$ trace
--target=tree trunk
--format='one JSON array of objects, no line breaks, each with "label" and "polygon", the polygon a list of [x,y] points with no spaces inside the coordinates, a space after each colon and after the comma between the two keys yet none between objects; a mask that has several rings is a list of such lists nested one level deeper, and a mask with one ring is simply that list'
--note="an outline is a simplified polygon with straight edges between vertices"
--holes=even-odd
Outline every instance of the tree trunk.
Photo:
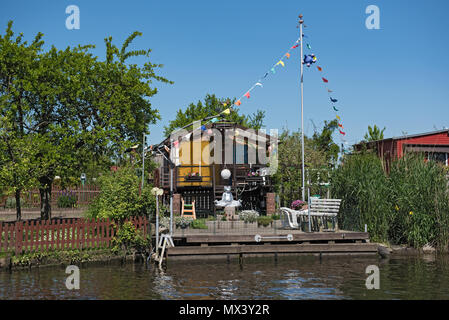
[{"label": "tree trunk", "polygon": [[21,206],[20,197],[21,191],[20,189],[16,189],[15,193],[16,205],[16,220],[19,221],[21,220]]},{"label": "tree trunk", "polygon": [[46,180],[43,184],[41,180],[41,185],[43,185],[43,187],[39,188],[41,204],[40,205],[41,219],[43,220],[47,220],[51,218],[51,203],[50,205],[51,197],[51,181]]}]

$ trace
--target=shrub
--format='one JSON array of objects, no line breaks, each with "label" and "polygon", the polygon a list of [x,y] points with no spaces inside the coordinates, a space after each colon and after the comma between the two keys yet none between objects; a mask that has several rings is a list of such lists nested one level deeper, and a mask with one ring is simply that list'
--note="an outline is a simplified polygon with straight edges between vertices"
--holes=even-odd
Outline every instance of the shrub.
[{"label": "shrub", "polygon": [[[8,209],[15,209],[16,207],[16,201],[15,197],[8,197],[6,200],[5,204],[5,208]],[[20,202],[21,208],[25,207],[26,203],[23,199],[20,199]]]},{"label": "shrub", "polygon": [[76,206],[77,202],[77,196],[74,194],[69,193],[67,194],[63,194],[59,196],[57,202],[57,206],[60,208],[72,208]]},{"label": "shrub", "polygon": [[259,216],[259,214],[257,211],[253,210],[244,210],[239,213],[239,219],[242,220],[247,223],[252,223],[256,221]]},{"label": "shrub", "polygon": [[301,210],[302,208],[306,203],[304,201],[300,200],[297,200],[293,201],[291,205],[291,209],[297,210]]},{"label": "shrub", "polygon": [[206,224],[206,219],[196,219],[191,222],[191,228],[196,229],[206,229],[208,228]]},{"label": "shrub", "polygon": [[149,246],[150,242],[148,238],[141,233],[141,231],[137,230],[133,223],[128,221],[120,225],[118,231],[116,235],[112,240],[113,251],[114,250],[116,251],[120,249],[128,253],[131,252],[144,252]]},{"label": "shrub", "polygon": [[274,214],[271,216],[273,221],[278,220],[280,220],[280,215],[278,214]]},{"label": "shrub", "polygon": [[189,217],[180,216],[176,216],[174,220],[176,227],[184,229],[188,227],[191,223],[193,219]]},{"label": "shrub", "polygon": [[257,220],[258,226],[263,225],[261,226],[267,227],[273,220],[271,216],[261,216],[257,218]]},{"label": "shrub", "polygon": [[92,203],[89,207],[87,215],[92,218],[112,218],[120,221],[133,216],[147,215],[155,212],[155,199],[151,192],[152,186],[147,183],[144,187],[141,194],[139,194],[141,179],[136,174],[132,167],[123,167],[115,172],[110,172],[101,176],[98,180],[101,189],[101,193]]}]

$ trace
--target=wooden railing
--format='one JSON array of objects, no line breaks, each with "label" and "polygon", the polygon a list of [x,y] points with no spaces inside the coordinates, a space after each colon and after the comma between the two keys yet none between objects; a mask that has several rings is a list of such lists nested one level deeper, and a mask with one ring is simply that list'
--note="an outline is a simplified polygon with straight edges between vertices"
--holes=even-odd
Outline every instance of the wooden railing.
[{"label": "wooden railing", "polygon": [[[16,252],[14,253],[54,250],[97,248],[108,248],[117,231],[117,223],[109,219],[98,220],[81,218],[79,219],[62,219],[42,220],[8,223],[0,222],[0,252]],[[148,233],[149,224],[147,217],[137,217],[130,220],[136,228],[144,234]]]}]

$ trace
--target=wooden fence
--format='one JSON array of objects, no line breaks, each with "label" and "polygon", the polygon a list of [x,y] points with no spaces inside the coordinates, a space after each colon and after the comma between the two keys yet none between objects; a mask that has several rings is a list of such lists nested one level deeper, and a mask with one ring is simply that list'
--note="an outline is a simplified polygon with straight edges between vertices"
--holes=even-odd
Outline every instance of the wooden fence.
[{"label": "wooden fence", "polygon": [[[97,248],[106,248],[110,246],[111,242],[117,231],[116,224],[113,220],[107,219],[100,220],[79,218],[80,219],[60,219],[24,221],[10,223],[0,222],[0,252],[14,252],[19,255],[22,252],[30,252],[54,250]],[[138,217],[128,220],[134,224],[134,226],[144,234],[148,233],[149,225],[147,217]]]}]

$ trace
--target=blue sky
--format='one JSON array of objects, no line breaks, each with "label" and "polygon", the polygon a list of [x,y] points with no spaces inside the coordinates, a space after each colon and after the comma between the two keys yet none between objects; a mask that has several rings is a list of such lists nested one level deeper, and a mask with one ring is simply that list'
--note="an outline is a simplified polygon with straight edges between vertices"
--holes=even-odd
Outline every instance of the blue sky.
[{"label": "blue sky", "polygon": [[[150,143],[158,143],[162,138],[163,126],[174,117],[177,110],[204,98],[207,93],[214,93],[219,97],[239,97],[265,73],[288,49],[298,37],[297,16],[303,12],[306,26],[305,33],[312,49],[304,52],[315,54],[333,90],[348,142],[354,143],[362,139],[369,125],[386,126],[385,137],[418,133],[449,127],[449,47],[447,31],[449,27],[449,0],[414,1],[406,0],[387,0],[241,1],[147,1],[139,0],[117,1],[55,0],[23,1],[3,1],[0,8],[0,30],[3,34],[8,20],[14,20],[14,31],[24,33],[26,39],[30,39],[39,31],[44,33],[46,44],[62,48],[79,44],[96,44],[95,54],[104,59],[105,49],[103,39],[111,35],[118,46],[136,29],[144,34],[133,42],[132,49],[152,49],[151,62],[165,64],[158,73],[175,82],[174,85],[158,84],[159,93],[152,98],[152,105],[160,110],[162,120],[150,127]],[[290,131],[300,129],[299,54],[297,49],[286,63],[285,68],[278,67],[261,88],[256,88],[240,107],[243,113],[250,114],[259,109],[266,110],[266,129],[289,127]],[[316,68],[305,69],[305,134],[313,134],[312,121],[320,128],[324,121],[336,117]],[[80,8],[80,30],[69,30],[65,28],[66,7],[73,4]],[[365,10],[368,5],[377,5],[380,10],[380,30],[368,30],[365,26],[366,15]],[[339,141],[339,133],[334,136]]]}]

